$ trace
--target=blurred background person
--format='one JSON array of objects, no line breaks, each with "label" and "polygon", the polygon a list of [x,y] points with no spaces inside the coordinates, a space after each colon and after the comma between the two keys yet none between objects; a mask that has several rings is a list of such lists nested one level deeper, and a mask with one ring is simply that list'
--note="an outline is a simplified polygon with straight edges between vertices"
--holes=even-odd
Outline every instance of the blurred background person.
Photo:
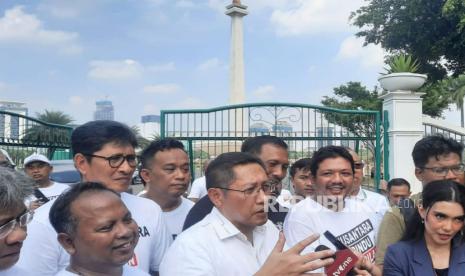
[{"label": "blurred background person", "polygon": [[398,205],[400,200],[403,199],[409,198],[411,194],[410,187],[410,183],[406,180],[402,178],[395,178],[390,180],[387,184],[387,194],[389,202],[391,206],[395,206]]},{"label": "blurred background person", "polygon": [[194,202],[196,202],[201,198],[207,195],[207,193],[205,175],[206,170],[211,160],[205,160],[203,164],[202,168],[204,175],[194,180],[191,187],[190,192],[187,198],[193,201]]}]

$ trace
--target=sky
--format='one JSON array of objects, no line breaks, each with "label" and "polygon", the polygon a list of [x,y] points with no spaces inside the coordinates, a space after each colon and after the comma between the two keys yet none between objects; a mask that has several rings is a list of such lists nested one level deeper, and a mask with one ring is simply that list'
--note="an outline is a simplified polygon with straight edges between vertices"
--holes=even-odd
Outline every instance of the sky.
[{"label": "sky", "polygon": [[[74,118],[74,123],[79,124],[92,120],[96,101],[106,99],[113,101],[116,120],[132,125],[139,123],[141,115],[156,114],[165,109],[211,108],[228,104],[229,90],[230,18],[224,14],[226,5],[233,2],[224,0],[77,0],[73,1],[53,0],[0,0],[0,100],[25,102],[31,116],[46,110],[62,111]],[[244,50],[246,102],[274,102],[301,103],[321,105],[322,96],[332,96],[333,88],[351,81],[358,81],[371,90],[377,83],[378,74],[383,71],[383,50],[377,45],[363,46],[363,40],[354,36],[358,29],[349,23],[349,14],[366,3],[362,0],[242,0],[249,13],[244,19]],[[460,114],[452,110],[444,113],[448,121],[458,124]]]}]

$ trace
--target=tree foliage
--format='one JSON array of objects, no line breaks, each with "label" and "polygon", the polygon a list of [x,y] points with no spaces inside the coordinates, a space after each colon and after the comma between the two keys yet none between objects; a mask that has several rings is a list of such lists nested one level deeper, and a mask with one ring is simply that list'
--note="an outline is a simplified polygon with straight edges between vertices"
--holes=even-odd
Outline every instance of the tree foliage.
[{"label": "tree foliage", "polygon": [[442,79],[450,72],[455,76],[465,72],[465,34],[464,30],[465,24],[465,1],[461,0],[369,0],[367,4],[351,14],[352,23],[362,29],[356,35],[365,39],[365,44],[373,43],[379,44],[391,54],[402,53],[407,53],[418,59],[420,66],[420,71],[427,74],[432,82]]}]

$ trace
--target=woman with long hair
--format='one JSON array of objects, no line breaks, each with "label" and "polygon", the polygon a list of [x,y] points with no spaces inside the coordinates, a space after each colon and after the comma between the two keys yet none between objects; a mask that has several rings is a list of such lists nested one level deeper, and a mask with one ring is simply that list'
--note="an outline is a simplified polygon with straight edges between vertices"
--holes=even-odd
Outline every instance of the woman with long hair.
[{"label": "woman with long hair", "polygon": [[465,187],[450,180],[438,180],[430,183],[425,186],[422,193],[422,202],[409,222],[403,240],[388,247],[384,261],[383,275],[388,276],[399,275],[410,276],[446,276],[465,275],[465,247],[462,243],[462,239],[465,213]]}]

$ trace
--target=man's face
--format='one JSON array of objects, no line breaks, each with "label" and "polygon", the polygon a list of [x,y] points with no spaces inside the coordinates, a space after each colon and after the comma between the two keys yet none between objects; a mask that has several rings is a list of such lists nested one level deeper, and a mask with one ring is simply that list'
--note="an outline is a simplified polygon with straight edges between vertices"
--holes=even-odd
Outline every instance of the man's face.
[{"label": "man's face", "polygon": [[391,205],[398,205],[400,199],[409,197],[411,193],[408,186],[406,185],[401,185],[397,186],[392,186],[391,187],[388,193],[388,198]]},{"label": "man's face", "polygon": [[351,192],[353,187],[354,177],[352,170],[351,165],[349,161],[341,157],[337,157],[335,158],[328,158],[322,161],[319,165],[316,175],[311,177],[317,195],[322,196],[340,196],[345,197]]},{"label": "man's face", "polygon": [[[18,261],[22,243],[25,239],[27,235],[25,226],[24,228],[17,226],[14,230],[5,237],[0,239],[0,275],[2,270],[4,270],[14,265]],[[4,212],[0,213],[0,226],[14,219],[22,213],[23,213],[26,208],[25,206],[21,206],[23,207],[10,212]]]},{"label": "man's face", "polygon": [[[108,188],[118,192],[123,192],[127,190],[130,184],[134,172],[136,168],[129,165],[126,159],[118,168],[113,168],[110,166],[108,161],[102,158],[94,157],[90,161],[87,161],[86,157],[81,154],[77,154],[74,159],[75,161],[75,165],[82,175],[84,181],[89,181],[100,182]],[[135,155],[134,148],[130,145],[121,145],[112,142],[106,144],[98,151],[92,154],[107,157],[121,155],[127,156],[128,155]]]},{"label": "man's face", "polygon": [[32,179],[38,183],[42,183],[48,181],[49,181],[49,176],[52,171],[53,167],[48,164],[44,162],[40,161],[35,161],[30,163],[25,166],[25,170],[26,174],[32,178]]},{"label": "man's face", "polygon": [[446,179],[456,181],[463,184],[463,180],[464,176],[463,172],[458,174],[454,174],[451,170],[448,170],[446,175],[442,175],[435,172],[433,168],[452,167],[460,165],[461,161],[459,156],[455,153],[450,153],[448,154],[441,155],[436,158],[436,156],[431,156],[426,164],[423,168],[415,168],[415,175],[422,183],[424,185],[433,181],[438,180]]},{"label": "man's face", "polygon": [[156,153],[151,163],[151,168],[142,170],[141,175],[150,187],[152,189],[158,194],[162,196],[177,198],[185,193],[188,187],[190,179],[189,161],[186,152],[180,149],[169,149],[171,150],[160,151]]},{"label": "man's face", "polygon": [[132,218],[130,213],[120,198],[111,192],[105,191],[97,193],[88,193],[79,197],[71,206],[71,212],[77,220],[77,225],[76,230],[72,238],[73,247],[70,254],[83,266],[94,271],[99,271],[103,270],[107,267],[121,266],[128,262],[132,257],[138,241],[138,227],[136,223]]},{"label": "man's face", "polygon": [[280,194],[282,187],[281,181],[285,178],[289,164],[288,155],[288,151],[281,147],[277,146],[273,144],[264,144],[261,149],[261,153],[257,156],[265,165],[267,174],[270,179],[274,180],[273,183],[276,183],[276,187],[272,193],[272,195],[276,197]]},{"label": "man's face", "polygon": [[312,184],[311,179],[311,174],[310,170],[302,168],[303,169],[297,169],[293,178],[292,177],[292,182],[294,186],[295,194],[296,194],[303,197],[312,196],[315,194],[315,190]]},{"label": "man's face", "polygon": [[355,196],[359,191],[363,178],[363,170],[364,164],[361,159],[356,152],[350,150],[349,152],[351,155],[354,161],[354,179],[353,192]]},{"label": "man's face", "polygon": [[230,189],[241,190],[246,190],[246,192],[230,191],[222,191],[222,203],[220,207],[224,215],[242,232],[249,231],[257,226],[265,224],[268,218],[265,209],[264,201],[265,197],[262,187],[266,184],[268,179],[266,173],[260,165],[256,164],[247,164],[234,167],[235,178],[229,187]]}]

